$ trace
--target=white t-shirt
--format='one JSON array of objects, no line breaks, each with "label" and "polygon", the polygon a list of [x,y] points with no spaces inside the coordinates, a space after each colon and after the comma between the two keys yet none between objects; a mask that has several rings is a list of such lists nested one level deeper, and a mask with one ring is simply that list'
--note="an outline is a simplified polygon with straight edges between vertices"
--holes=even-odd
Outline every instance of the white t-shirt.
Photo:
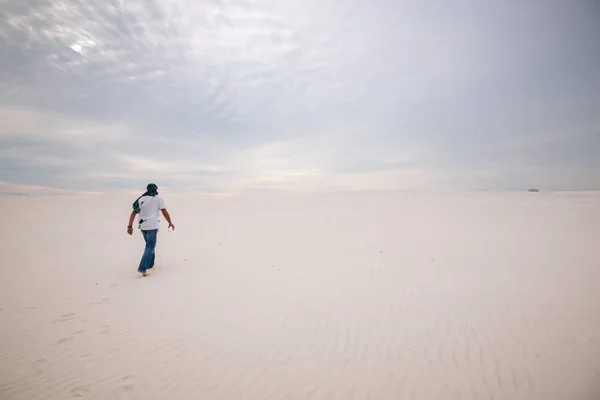
[{"label": "white t-shirt", "polygon": [[139,228],[143,230],[149,230],[158,229],[160,220],[159,221],[160,210],[166,208],[165,204],[162,198],[158,195],[154,196],[144,196],[139,199],[140,213],[138,214],[138,218]]}]

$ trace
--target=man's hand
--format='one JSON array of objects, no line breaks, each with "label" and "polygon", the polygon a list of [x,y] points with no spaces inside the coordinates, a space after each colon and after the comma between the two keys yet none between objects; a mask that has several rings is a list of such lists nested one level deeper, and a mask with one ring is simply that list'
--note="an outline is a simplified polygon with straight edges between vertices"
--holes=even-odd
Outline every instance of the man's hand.
[{"label": "man's hand", "polygon": [[134,211],[132,211],[129,218],[127,232],[131,236],[133,232],[133,228],[132,227],[136,214]]},{"label": "man's hand", "polygon": [[169,225],[168,224],[168,229],[174,230],[175,228],[175,227],[172,222],[169,214],[165,207],[161,211],[163,215],[167,221]]}]

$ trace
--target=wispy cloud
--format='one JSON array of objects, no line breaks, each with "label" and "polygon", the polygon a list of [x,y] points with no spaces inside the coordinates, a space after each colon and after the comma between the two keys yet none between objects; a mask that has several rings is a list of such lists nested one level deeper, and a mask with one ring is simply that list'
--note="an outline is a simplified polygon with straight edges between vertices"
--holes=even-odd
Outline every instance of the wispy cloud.
[{"label": "wispy cloud", "polygon": [[69,195],[74,196],[87,195],[104,195],[105,192],[93,191],[70,190],[38,185],[26,185],[0,181],[0,195],[19,196],[29,195],[34,196],[67,196]]},{"label": "wispy cloud", "polygon": [[13,184],[55,187],[70,190],[125,190],[153,180],[171,188],[215,192],[258,190],[357,190],[440,187],[518,189],[535,185],[556,189],[600,188],[600,160],[595,155],[600,147],[600,56],[597,49],[599,6],[593,2],[501,2],[485,5],[469,1],[447,2],[306,0],[275,1],[99,0],[4,0],[0,14],[0,112],[0,179]]}]

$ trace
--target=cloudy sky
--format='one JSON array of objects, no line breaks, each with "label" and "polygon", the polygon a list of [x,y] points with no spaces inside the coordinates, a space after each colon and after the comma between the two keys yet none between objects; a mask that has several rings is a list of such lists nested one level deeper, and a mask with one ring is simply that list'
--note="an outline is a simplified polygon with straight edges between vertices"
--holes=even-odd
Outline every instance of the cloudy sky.
[{"label": "cloudy sky", "polygon": [[224,193],[252,191],[374,190],[387,189],[526,189],[533,186],[553,190],[600,189],[600,3],[596,0],[469,1],[373,0],[0,0],[0,192],[141,190],[149,181],[173,191]]}]

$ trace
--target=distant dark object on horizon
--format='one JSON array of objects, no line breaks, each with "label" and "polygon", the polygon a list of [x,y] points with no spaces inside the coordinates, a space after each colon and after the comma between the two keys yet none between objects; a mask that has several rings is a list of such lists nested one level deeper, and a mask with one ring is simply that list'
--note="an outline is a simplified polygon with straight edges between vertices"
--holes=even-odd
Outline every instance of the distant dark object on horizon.
[{"label": "distant dark object on horizon", "polygon": [[529,190],[528,188],[528,192],[537,192],[535,193],[539,192],[539,189],[534,188],[530,188]]}]

